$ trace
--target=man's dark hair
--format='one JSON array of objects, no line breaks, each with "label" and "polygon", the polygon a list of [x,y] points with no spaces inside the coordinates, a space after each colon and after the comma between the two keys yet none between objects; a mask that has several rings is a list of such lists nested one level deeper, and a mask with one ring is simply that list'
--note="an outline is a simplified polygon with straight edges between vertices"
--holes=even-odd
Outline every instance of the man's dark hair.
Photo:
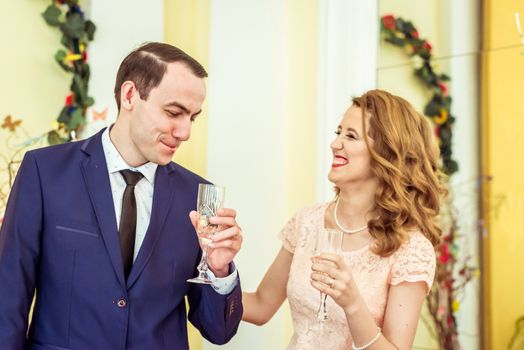
[{"label": "man's dark hair", "polygon": [[167,69],[167,63],[182,62],[199,78],[204,78],[208,76],[207,72],[201,64],[183,51],[178,48],[168,44],[156,42],[150,42],[144,44],[130,53],[122,62],[118,71],[114,91],[116,102],[120,111],[120,96],[122,84],[126,81],[132,81],[135,85],[139,93],[142,100],[147,100],[151,90],[160,84]]}]

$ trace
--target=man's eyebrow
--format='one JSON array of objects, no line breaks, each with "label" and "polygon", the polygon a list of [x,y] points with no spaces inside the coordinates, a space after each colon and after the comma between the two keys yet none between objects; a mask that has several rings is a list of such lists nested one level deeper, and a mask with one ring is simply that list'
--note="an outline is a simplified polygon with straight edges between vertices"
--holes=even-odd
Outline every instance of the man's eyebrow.
[{"label": "man's eyebrow", "polygon": [[183,105],[175,101],[168,103],[164,106],[167,107],[177,107],[183,110],[184,112],[189,113],[191,112]]},{"label": "man's eyebrow", "polygon": [[[174,101],[165,105],[165,107],[177,107],[181,109],[186,113],[190,113],[189,109],[188,109],[183,105],[175,101]],[[193,114],[194,117],[202,112],[202,109],[199,110],[199,111]]]}]

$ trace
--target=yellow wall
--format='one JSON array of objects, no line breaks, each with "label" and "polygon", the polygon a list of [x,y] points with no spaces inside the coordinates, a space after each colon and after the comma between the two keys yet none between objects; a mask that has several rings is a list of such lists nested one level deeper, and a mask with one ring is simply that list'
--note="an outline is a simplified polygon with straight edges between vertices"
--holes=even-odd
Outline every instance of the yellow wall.
[{"label": "yellow wall", "polygon": [[[59,31],[55,28],[49,27],[42,18],[41,14],[49,4],[45,1],[0,1],[0,41],[2,46],[0,64],[0,117],[2,121],[7,114],[12,114],[14,118],[23,119],[23,127],[31,136],[35,136],[51,128],[53,122],[60,111],[69,90],[70,78],[54,61],[54,53],[61,48]],[[4,129],[0,133],[0,150],[4,147]]]},{"label": "yellow wall", "polygon": [[[286,92],[287,99],[286,128],[286,136],[287,144],[285,148],[286,156],[286,208],[287,218],[291,216],[302,207],[315,201],[316,185],[316,165],[317,152],[316,148],[317,102],[317,61],[318,33],[318,0],[287,0],[287,66],[288,80]],[[286,301],[284,305],[286,326],[282,341],[282,348],[286,347],[292,337],[293,329],[289,308]]]},{"label": "yellow wall", "polygon": [[524,255],[522,251],[524,244],[524,182],[523,178],[524,166],[521,154],[524,149],[524,86],[524,47],[504,48],[519,45],[518,35],[513,14],[518,11],[524,17],[524,3],[516,0],[484,0],[484,46],[482,83],[483,117],[482,131],[483,157],[483,173],[494,178],[486,184],[484,195],[488,234],[484,242],[484,254],[485,326],[485,349],[506,349],[514,329],[514,324],[517,318],[524,315],[524,279],[522,271],[524,264]]},{"label": "yellow wall", "polygon": [[287,94],[286,137],[287,141],[286,152],[286,183],[288,204],[287,209],[289,217],[304,205],[311,203],[315,200],[316,178],[316,155],[317,79],[318,13],[318,0],[288,0],[287,30],[288,74]]}]

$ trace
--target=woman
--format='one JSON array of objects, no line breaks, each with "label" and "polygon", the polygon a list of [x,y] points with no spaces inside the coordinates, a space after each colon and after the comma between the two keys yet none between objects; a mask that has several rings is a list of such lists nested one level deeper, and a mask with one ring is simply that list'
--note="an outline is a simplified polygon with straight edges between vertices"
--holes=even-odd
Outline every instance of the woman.
[{"label": "woman", "polygon": [[[244,311],[242,320],[259,325],[268,321],[288,297],[295,330],[288,349],[315,349],[314,340],[320,338],[313,332],[308,332],[308,326],[314,321],[319,302],[319,291],[328,294],[328,319],[325,323],[331,334],[322,339],[322,349],[411,349],[423,302],[432,285],[436,263],[434,247],[439,241],[441,231],[435,222],[441,197],[446,192],[441,185],[442,174],[438,169],[439,154],[430,123],[404,99],[379,90],[373,90],[354,100],[338,127],[335,140],[331,144],[333,162],[328,178],[335,184],[336,194],[335,201],[305,208],[296,214],[286,225],[279,235],[283,243],[280,251],[255,293],[243,293]],[[325,228],[335,228],[344,232],[342,251],[339,255],[323,253],[312,259],[317,231]]]}]

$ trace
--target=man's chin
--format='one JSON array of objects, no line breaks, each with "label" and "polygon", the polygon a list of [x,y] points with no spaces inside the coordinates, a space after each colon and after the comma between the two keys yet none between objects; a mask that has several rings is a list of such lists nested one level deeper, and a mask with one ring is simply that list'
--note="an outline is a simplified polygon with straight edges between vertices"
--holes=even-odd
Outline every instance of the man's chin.
[{"label": "man's chin", "polygon": [[171,158],[167,159],[168,158],[164,159],[165,158],[161,159],[157,159],[156,161],[153,162],[161,166],[163,166],[169,164],[172,160]]},{"label": "man's chin", "polygon": [[158,150],[156,154],[151,158],[155,158],[150,161],[159,165],[166,165],[170,163],[172,161],[177,149],[177,148],[174,149],[166,147],[165,145],[162,145],[162,148]]}]

